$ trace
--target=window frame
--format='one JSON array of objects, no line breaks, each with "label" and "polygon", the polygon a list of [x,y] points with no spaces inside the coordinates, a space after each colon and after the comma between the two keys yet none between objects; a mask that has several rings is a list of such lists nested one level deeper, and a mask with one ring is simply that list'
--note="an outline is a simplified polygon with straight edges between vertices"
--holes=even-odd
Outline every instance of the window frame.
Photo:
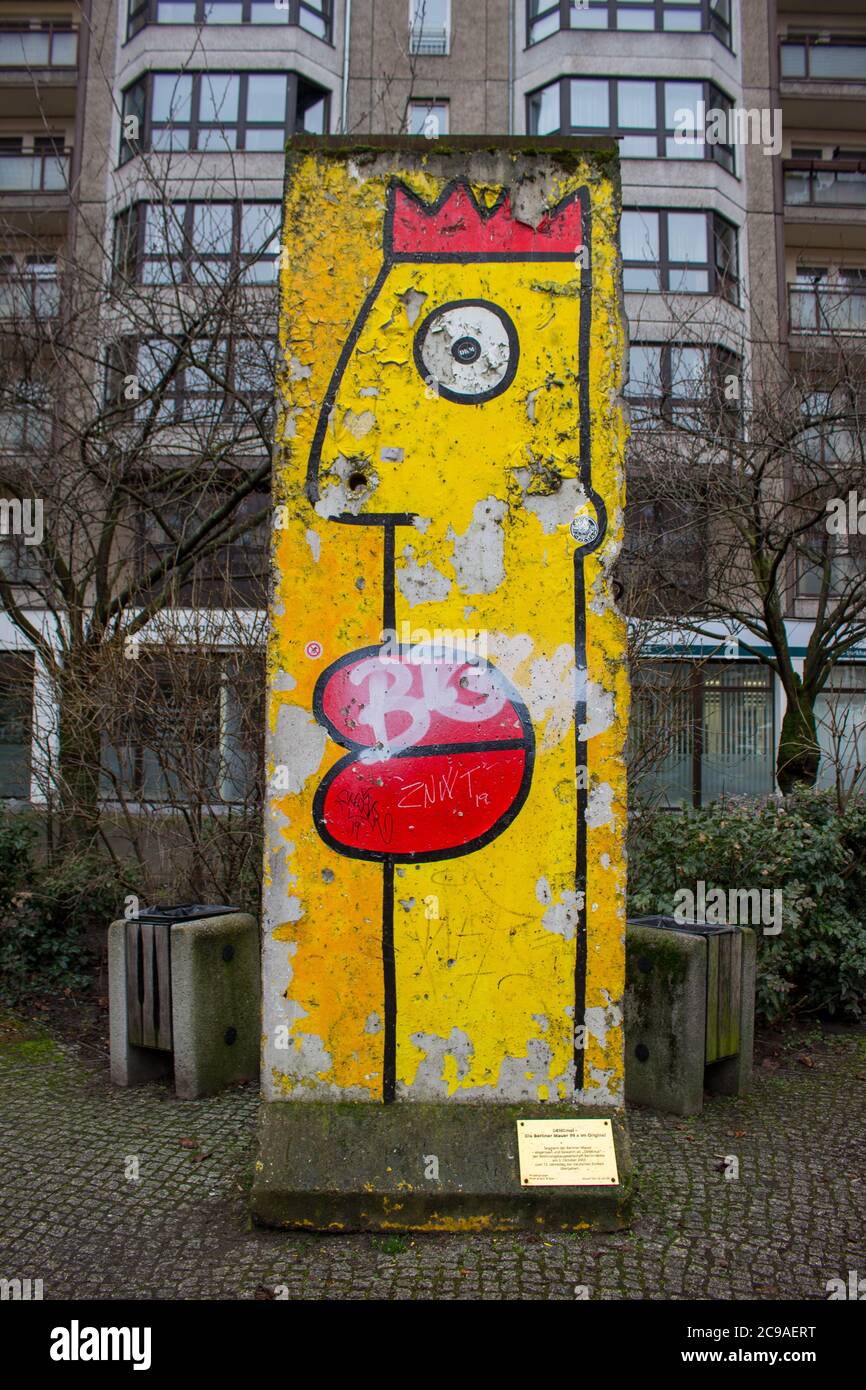
[{"label": "window frame", "polygon": [[[322,9],[318,10],[309,0],[285,0],[279,8],[280,12],[288,15],[287,19],[274,20],[271,24],[253,23],[251,16],[253,0],[236,0],[242,7],[242,20],[236,24],[219,24],[205,18],[205,10],[210,0],[189,0],[196,6],[196,16],[192,23],[194,27],[238,28],[244,25],[262,29],[273,28],[298,27],[333,48],[334,9],[333,0],[322,0]],[[161,24],[157,17],[159,0],[128,0],[127,9],[126,43],[130,41],[147,26],[167,28],[184,27],[180,25]],[[324,20],[326,32],[323,37],[301,22],[301,15],[307,9]],[[276,13],[278,7],[275,3],[273,7]]]},{"label": "window frame", "polygon": [[[141,151],[162,154],[273,154],[282,153],[285,141],[298,131],[298,98],[301,85],[320,92],[324,102],[324,125],[326,135],[330,130],[331,91],[294,70],[249,70],[239,71],[202,69],[191,72],[168,69],[151,69],[139,76],[123,90],[121,97],[121,131],[118,163],[121,167]],[[191,78],[189,120],[154,122],[152,117],[154,81],[158,77]],[[284,124],[251,120],[248,111],[250,78],[283,77],[286,81]],[[204,121],[200,114],[204,79],[238,78],[238,116],[236,121]],[[284,135],[279,149],[267,150],[248,148],[245,137],[249,129],[278,130]],[[153,149],[153,130],[188,129],[190,142],[182,146]],[[202,149],[198,142],[201,131],[219,131],[228,129],[236,131],[236,142],[223,148]],[[123,122],[128,115],[139,116],[140,134],[138,141],[127,140],[123,133]],[[128,110],[134,99],[142,112]]]},{"label": "window frame", "polygon": [[417,4],[424,3],[424,0],[408,0],[408,51],[410,56],[431,57],[449,56],[451,52],[452,18],[452,7],[451,0],[445,0],[446,10],[446,19],[444,27],[444,47],[440,49],[425,50],[422,46],[426,32],[430,33],[432,29],[426,31],[423,25],[416,33],[415,20],[415,12]]},{"label": "window frame", "polygon": [[[413,108],[424,108],[428,113],[439,107],[445,111],[445,127],[437,132],[438,136],[448,135],[450,131],[450,100],[446,98],[414,98],[407,104],[407,134],[413,134],[409,127],[409,115]],[[423,136],[423,131],[413,133]]]},{"label": "window frame", "polygon": [[[743,360],[739,355],[721,344],[680,340],[639,339],[631,343],[632,348],[658,348],[660,353],[660,391],[656,394],[640,394],[629,390],[630,382],[626,386],[624,396],[629,405],[657,417],[668,425],[676,425],[675,407],[706,403],[704,396],[689,396],[674,394],[673,355],[675,351],[697,350],[705,353],[712,368],[711,385],[718,391],[723,376],[734,374],[742,381]],[[740,421],[742,389],[734,410],[719,400],[720,418]]]},{"label": "window frame", "polygon": [[[247,391],[239,382],[237,375],[243,360],[241,346],[246,340],[261,347],[259,339],[230,336],[220,340],[201,338],[198,342],[225,349],[226,357],[223,375],[230,384],[229,392],[211,382],[207,390],[191,388],[187,381],[187,373],[201,370],[194,361],[185,360],[175,369],[163,391],[156,415],[156,423],[163,426],[195,427],[204,421],[211,426],[230,424],[244,408],[242,401],[246,399],[246,408],[251,414],[263,409],[275,409],[275,388]],[[126,400],[123,394],[124,379],[129,376],[144,377],[139,365],[139,354],[142,348],[152,344],[173,344],[169,334],[153,334],[121,337],[108,346],[105,375],[105,399],[130,421],[148,418],[155,406],[150,390],[143,390],[137,400]],[[199,404],[212,400],[214,410],[203,415],[189,408],[192,401]],[[273,340],[274,368],[276,373],[277,343]]]},{"label": "window frame", "polygon": [[[559,84],[559,130],[553,133],[586,136],[607,136],[614,139],[629,137],[656,138],[656,151],[654,155],[637,155],[621,154],[621,159],[656,159],[674,160],[678,157],[667,154],[667,142],[675,137],[675,127],[666,123],[666,84],[687,84],[700,86],[704,111],[718,110],[732,111],[734,102],[712,79],[643,76],[632,74],[567,74],[558,77],[525,94],[526,133],[532,135],[532,102],[544,92]],[[603,82],[608,83],[608,122],[606,126],[572,126],[571,121],[571,83],[580,81]],[[655,90],[655,125],[640,128],[621,126],[618,119],[618,84],[629,82],[652,83]],[[702,154],[694,157],[696,161],[708,160],[718,164],[734,177],[738,178],[735,146],[704,140]]]},{"label": "window frame", "polygon": [[[716,210],[690,207],[623,207],[623,213],[654,214],[659,217],[659,256],[657,261],[639,260],[622,256],[623,291],[630,294],[661,293],[693,294],[719,297],[739,307],[740,301],[739,256],[739,227]],[[706,261],[685,262],[672,260],[669,255],[669,236],[668,217],[672,214],[703,215],[706,220],[708,257]],[[671,275],[685,270],[707,270],[708,289],[704,290],[671,288]],[[734,238],[733,273],[724,274],[720,272],[716,253],[721,230],[732,231]],[[625,271],[630,269],[646,269],[658,272],[658,288],[650,290],[630,289],[625,285]],[[726,294],[725,285],[730,287],[731,292]]]},{"label": "window frame", "polygon": [[[237,538],[224,544],[198,562],[179,587],[175,600],[180,607],[224,608],[229,595],[232,609],[259,611],[267,607],[270,562],[268,533],[262,532],[260,546],[246,546]],[[161,527],[154,508],[138,512],[135,529],[135,568],[139,582],[145,578],[150,568],[174,548],[171,541],[163,529],[164,541],[153,533]],[[204,518],[195,516],[195,502],[204,500],[217,507],[223,499],[218,480],[212,485],[212,495],[205,499],[188,495],[163,504],[163,511],[186,509],[188,519],[179,523],[181,528]],[[251,512],[260,508],[266,517],[270,515],[268,506],[269,488],[260,486],[243,499],[234,515],[235,520],[241,520],[247,503]],[[246,557],[256,551],[260,552],[258,573],[236,567],[235,562],[242,556]],[[224,576],[232,587],[232,594],[227,595],[223,580]],[[232,480],[226,479],[226,490],[231,491]],[[174,512],[169,520],[176,522]],[[253,535],[253,527],[247,534]]]},{"label": "window frame", "polygon": [[[194,699],[212,692],[212,741],[196,744],[195,755],[212,764],[212,786],[200,788],[206,793],[198,803],[185,796],[183,784],[173,787],[164,767],[154,768],[159,787],[154,791],[146,786],[145,753],[159,742],[143,736],[142,705],[147,699],[156,723],[184,698],[184,685],[177,689],[170,680],[184,654],[176,649],[169,658],[164,647],[155,644],[143,651],[129,674],[133,684],[129,692],[134,704],[132,709],[114,707],[112,722],[102,729],[100,753],[100,805],[105,806],[127,805],[170,806],[201,804],[216,809],[248,806],[259,801],[263,768],[263,751],[259,739],[259,730],[264,728],[264,718],[252,720],[245,732],[254,734],[252,741],[260,746],[248,748],[249,775],[241,796],[226,795],[227,788],[237,787],[230,765],[236,734],[232,733],[225,688],[233,679],[237,692],[243,693],[243,682],[236,677],[240,658],[255,657],[258,666],[257,687],[263,713],[265,696],[265,647],[215,646],[205,654],[199,647],[191,649],[186,659],[199,663],[199,669],[193,672],[195,683]],[[117,766],[105,767],[111,753],[117,755]],[[156,687],[157,699],[153,699],[145,681]],[[238,696],[237,705],[243,715],[245,705]],[[169,697],[164,703],[160,696],[166,690]]]},{"label": "window frame", "polygon": [[[67,21],[59,19],[45,20],[37,24],[31,24],[13,19],[6,21],[0,21],[0,34],[16,32],[29,35],[48,33],[48,59],[46,63],[38,63],[32,64],[26,61],[19,64],[4,63],[0,57],[0,69],[7,71],[49,70],[74,71],[78,68],[78,27],[71,18]],[[67,36],[70,34],[75,35],[75,58],[73,62],[55,62],[53,58],[55,35]]]},{"label": "window frame", "polygon": [[[667,809],[678,811],[687,806],[697,809],[712,802],[704,800],[706,733],[708,724],[706,708],[707,678],[716,678],[719,673],[747,667],[753,673],[761,672],[766,678],[759,688],[765,692],[770,734],[770,785],[762,791],[751,791],[748,795],[757,796],[771,794],[775,787],[774,767],[777,745],[777,723],[774,672],[757,658],[727,660],[719,657],[692,658],[671,656],[658,659],[660,667],[673,673],[672,667],[686,675],[690,667],[694,677],[673,688],[690,709],[689,723],[691,760],[690,797],[686,796],[681,803],[669,803]],[[740,693],[749,688],[743,683],[725,683],[723,678],[721,683],[713,686],[714,691],[723,696],[727,693]],[[637,707],[643,693],[637,685],[633,693],[633,704]],[[645,693],[658,699],[659,695],[651,686]]]},{"label": "window frame", "polygon": [[[695,0],[690,4],[675,4],[668,0],[589,0],[579,8],[607,12],[607,24],[597,26],[571,25],[572,0],[550,0],[545,9],[533,17],[531,13],[532,0],[526,0],[525,13],[525,49],[530,48],[559,32],[646,32],[670,34],[711,34],[733,53],[733,0],[728,0],[728,20],[720,14],[713,0]],[[618,9],[654,10],[654,26],[650,29],[620,29],[616,22]],[[700,10],[701,23],[697,30],[666,28],[663,23],[665,11],[677,12],[686,9]],[[556,29],[538,39],[532,37],[533,25],[558,12],[559,22]]]},{"label": "window frame", "polygon": [[[276,237],[280,236],[281,202],[264,198],[224,200],[178,199],[168,206],[184,206],[183,218],[174,223],[181,228],[182,245],[179,252],[148,253],[146,248],[147,226],[147,211],[150,207],[163,208],[167,205],[141,198],[120,211],[114,219],[113,280],[116,288],[124,282],[154,288],[175,284],[199,285],[208,282],[207,277],[198,277],[193,272],[195,266],[217,262],[228,265],[231,274],[237,274],[239,282],[250,288],[273,288],[277,283],[280,251],[252,253],[241,248],[244,211],[255,206],[276,209]],[[194,236],[195,212],[198,207],[224,207],[232,210],[231,250],[227,253],[213,252],[203,255],[196,248]],[[182,274],[164,279],[147,280],[143,274],[144,268],[150,263],[180,264]],[[245,280],[243,270],[248,266],[272,263],[275,271],[271,280]]]}]

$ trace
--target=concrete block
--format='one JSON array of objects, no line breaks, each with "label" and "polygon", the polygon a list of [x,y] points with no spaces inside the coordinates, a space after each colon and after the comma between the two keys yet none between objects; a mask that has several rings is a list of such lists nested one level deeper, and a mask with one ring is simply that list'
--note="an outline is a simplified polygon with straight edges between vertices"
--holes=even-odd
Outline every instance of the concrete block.
[{"label": "concrete block", "polygon": [[707,949],[705,938],[629,924],[626,936],[626,984],[624,1017],[626,1045],[625,1087],[627,1102],[636,1102],[675,1114],[687,1115],[701,1112],[703,1100],[705,1044]]},{"label": "concrete block", "polygon": [[129,1042],[127,997],[126,920],[119,920],[110,924],[108,936],[109,977],[110,1067],[111,1081],[119,1086],[134,1086],[172,1074],[172,1058],[170,1053],[135,1046]]},{"label": "concrete block", "polygon": [[740,961],[738,977],[728,981],[732,1020],[738,1025],[731,1038],[739,1037],[737,1054],[707,1063],[707,1056],[717,1056],[718,1034],[714,1034],[712,1050],[708,1042],[708,986],[718,1013],[719,980],[715,977],[708,981],[710,954],[706,935],[629,922],[626,937],[626,985],[624,1011],[626,1046],[625,1092],[627,1102],[638,1102],[669,1113],[684,1115],[701,1113],[705,1090],[722,1094],[743,1095],[750,1089],[752,1074],[756,956],[755,932],[738,928],[738,951],[728,958]]},{"label": "concrete block", "polygon": [[227,1085],[259,1077],[260,1028],[260,958],[257,919],[240,913],[173,924],[171,931],[172,1015],[176,1094],[185,1100],[214,1093]]},{"label": "concrete block", "polygon": [[185,1100],[211,1094],[225,1086],[259,1077],[261,982],[258,926],[255,917],[238,912],[172,924],[170,949],[173,1051],[168,1052],[130,1044],[127,996],[127,922],[118,920],[109,927],[109,980],[111,1079],[117,1085],[132,1086],[174,1073],[177,1095]]}]

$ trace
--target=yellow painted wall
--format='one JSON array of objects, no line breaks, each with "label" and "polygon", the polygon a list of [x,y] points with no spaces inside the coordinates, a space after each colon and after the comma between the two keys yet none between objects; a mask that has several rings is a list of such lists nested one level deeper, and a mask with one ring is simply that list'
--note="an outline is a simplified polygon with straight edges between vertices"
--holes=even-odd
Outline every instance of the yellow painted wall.
[{"label": "yellow painted wall", "polygon": [[[268,849],[265,863],[264,1089],[272,1097],[382,1100],[384,1027],[381,864],[345,857],[323,843],[312,821],[312,798],[323,776],[347,751],[329,739],[310,711],[314,684],[330,661],[381,641],[384,531],[331,519],[349,501],[362,512],[411,512],[422,520],[396,530],[396,623],[416,629],[483,629],[489,658],[521,692],[533,722],[537,754],[528,800],[509,827],[488,845],[463,857],[395,867],[393,912],[396,985],[396,1090],[398,1099],[578,1100],[590,1104],[622,1104],[623,1064],[619,1008],[624,976],[625,792],[622,745],[628,712],[624,625],[610,598],[608,573],[621,538],[624,426],[618,403],[624,345],[617,293],[617,193],[611,160],[567,162],[501,154],[489,179],[490,158],[432,156],[349,158],[303,151],[290,156],[281,287],[282,368],[274,543],[275,584],[269,654]],[[591,291],[581,260],[397,263],[390,267],[342,375],[322,447],[317,510],[303,490],[317,421],[338,357],[383,263],[383,224],[389,180],[397,179],[431,203],[459,170],[484,206],[534,173],[537,195],[550,207],[580,187],[588,192],[591,223]],[[521,358],[511,387],[482,405],[456,405],[425,387],[413,360],[413,339],[424,316],[442,302],[474,298],[501,304],[518,328]],[[580,317],[591,311],[589,363],[592,486],[607,506],[608,528],[601,548],[584,558],[589,809],[582,824],[575,781],[573,539],[568,523],[583,501],[578,479],[580,384],[577,373]],[[575,1019],[575,841],[586,843],[586,1016]],[[574,1026],[586,1023],[583,1088],[575,1092]],[[360,470],[369,478],[358,502],[345,483]],[[552,468],[562,479],[557,494],[546,494]]]}]

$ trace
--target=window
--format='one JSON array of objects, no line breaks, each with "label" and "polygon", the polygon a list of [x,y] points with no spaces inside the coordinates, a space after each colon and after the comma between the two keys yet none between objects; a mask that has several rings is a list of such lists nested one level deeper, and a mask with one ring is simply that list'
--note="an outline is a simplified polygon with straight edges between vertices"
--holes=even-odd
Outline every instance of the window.
[{"label": "window", "polygon": [[5,191],[56,192],[66,191],[68,184],[69,154],[62,135],[46,136],[28,136],[0,137],[0,189]]},{"label": "window", "polygon": [[762,664],[730,660],[695,663],[680,661],[652,663],[637,671],[634,686],[634,709],[630,739],[633,748],[643,753],[643,790],[660,804],[669,806],[704,805],[722,796],[755,796],[771,794],[775,785],[774,763],[775,743],[772,672]]},{"label": "window", "polygon": [[169,652],[143,652],[137,661],[125,663],[122,681],[112,690],[112,721],[102,738],[102,793],[105,798],[187,805],[258,800],[264,721],[264,659],[260,652],[190,651],[176,648]]},{"label": "window", "polygon": [[621,224],[621,246],[623,266],[623,286],[626,291],[713,293],[737,303],[738,296],[737,259],[737,232],[735,227],[720,215],[709,211],[689,211],[654,209],[629,210],[623,210]]},{"label": "window", "polygon": [[123,93],[123,117],[135,116],[141,144],[125,138],[121,141],[121,163],[130,158],[138,147],[146,150],[249,151],[283,151],[287,136],[294,132],[324,133],[328,127],[329,93],[293,73],[183,73],[166,72],[148,74]]},{"label": "window", "polygon": [[[276,345],[249,339],[201,339],[190,345],[164,336],[135,341],[130,339],[116,345],[110,354],[107,381],[108,397],[123,409],[133,411],[135,419],[177,423],[200,422],[209,425],[251,412],[272,411],[274,402]],[[129,401],[125,384],[130,377],[134,378],[139,396]]]},{"label": "window", "polygon": [[0,68],[75,67],[77,62],[77,30],[70,25],[46,23],[36,26],[22,24],[4,23],[0,29]]},{"label": "window", "polygon": [[624,584],[622,604],[628,615],[643,618],[684,615],[695,611],[707,592],[706,573],[707,537],[705,516],[696,505],[679,501],[669,493],[663,497],[659,480],[641,474],[639,457],[629,460],[627,505],[623,547],[618,568]]},{"label": "window", "polygon": [[831,275],[827,267],[801,267],[797,269],[795,282],[789,286],[789,312],[791,332],[827,334],[862,334],[866,328],[866,267],[837,268]]},{"label": "window", "polygon": [[31,730],[33,695],[33,660],[29,654],[7,652],[0,653],[0,797],[7,798],[29,799],[30,794]]},{"label": "window", "polygon": [[805,36],[783,41],[780,45],[780,74],[783,79],[802,80],[866,82],[866,41],[839,37],[818,36]]},{"label": "window", "polygon": [[50,443],[52,428],[51,400],[47,389],[40,381],[6,378],[0,385],[0,451],[22,452],[46,449]]},{"label": "window", "polygon": [[[702,112],[708,117],[716,111],[725,117],[717,123],[730,141],[730,99],[711,83],[702,81],[582,77],[562,78],[527,97],[527,121],[531,136],[554,133],[609,134],[619,139],[621,158],[706,158],[715,160],[730,172],[734,171],[733,145],[706,137],[698,122]],[[715,134],[715,124],[708,121],[707,134]]]},{"label": "window", "polygon": [[449,51],[450,23],[450,0],[409,0],[409,50],[411,54],[431,56],[447,55]]},{"label": "window", "polygon": [[445,101],[419,101],[409,102],[407,118],[407,132],[411,135],[423,135],[430,139],[449,133],[449,104]]},{"label": "window", "polygon": [[0,318],[26,318],[43,319],[55,316],[59,308],[59,284],[56,259],[53,255],[29,255],[1,254],[0,259]]},{"label": "window", "polygon": [[818,738],[822,756],[817,782],[818,788],[835,788],[838,776],[844,789],[855,785],[863,789],[863,779],[866,774],[866,665],[853,663],[836,665],[832,670],[827,685],[815,701],[815,710]]},{"label": "window", "polygon": [[127,37],[131,38],[148,24],[176,25],[290,25],[303,28],[320,39],[331,42],[332,0],[129,0]]},{"label": "window", "polygon": [[659,420],[705,435],[716,427],[727,433],[733,432],[739,427],[740,376],[741,366],[739,357],[722,347],[679,343],[631,343],[629,350],[629,379],[625,392],[630,404],[632,423],[653,424]]},{"label": "window", "polygon": [[731,47],[731,0],[578,0],[527,0],[527,46],[531,45],[561,30],[602,30],[676,32],[710,32],[727,46]]},{"label": "window", "polygon": [[[256,524],[196,563],[194,571],[181,582],[169,581],[173,588],[172,600],[175,605],[262,608],[266,606],[269,563],[269,543],[271,512],[268,493],[253,493],[238,504],[233,515],[233,525],[248,518],[261,517]],[[179,544],[192,537],[210,512],[224,501],[226,494],[217,485],[197,490],[195,496],[161,502],[157,497],[152,508],[140,519],[139,578],[143,579],[159,564],[171,557]]]},{"label": "window", "polygon": [[813,391],[803,401],[801,407],[803,424],[794,449],[789,499],[794,521],[801,526],[808,526],[798,540],[796,554],[796,593],[799,598],[818,599],[825,588],[830,597],[838,596],[866,572],[866,537],[857,531],[835,533],[828,524],[827,501],[841,494],[847,494],[852,478],[864,469],[863,401],[841,387],[834,391]]},{"label": "window", "polygon": [[146,284],[212,283],[237,273],[242,283],[269,284],[277,280],[281,210],[280,203],[189,202],[169,203],[137,203],[119,215],[115,224],[115,268],[119,279]]}]

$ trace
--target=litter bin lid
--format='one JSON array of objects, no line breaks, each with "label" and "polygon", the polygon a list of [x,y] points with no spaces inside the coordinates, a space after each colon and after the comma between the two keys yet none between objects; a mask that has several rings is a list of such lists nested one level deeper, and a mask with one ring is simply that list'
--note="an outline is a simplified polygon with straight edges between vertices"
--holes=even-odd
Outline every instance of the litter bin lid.
[{"label": "litter bin lid", "polygon": [[138,921],[150,924],[162,924],[189,921],[240,912],[240,909],[234,906],[193,903],[170,906],[155,906],[142,909],[138,914]]},{"label": "litter bin lid", "polygon": [[651,915],[642,917],[627,919],[627,925],[644,926],[687,934],[710,936],[711,935],[737,932],[739,928],[735,925],[710,923],[699,921],[692,923],[679,923],[673,916],[665,915]]}]

